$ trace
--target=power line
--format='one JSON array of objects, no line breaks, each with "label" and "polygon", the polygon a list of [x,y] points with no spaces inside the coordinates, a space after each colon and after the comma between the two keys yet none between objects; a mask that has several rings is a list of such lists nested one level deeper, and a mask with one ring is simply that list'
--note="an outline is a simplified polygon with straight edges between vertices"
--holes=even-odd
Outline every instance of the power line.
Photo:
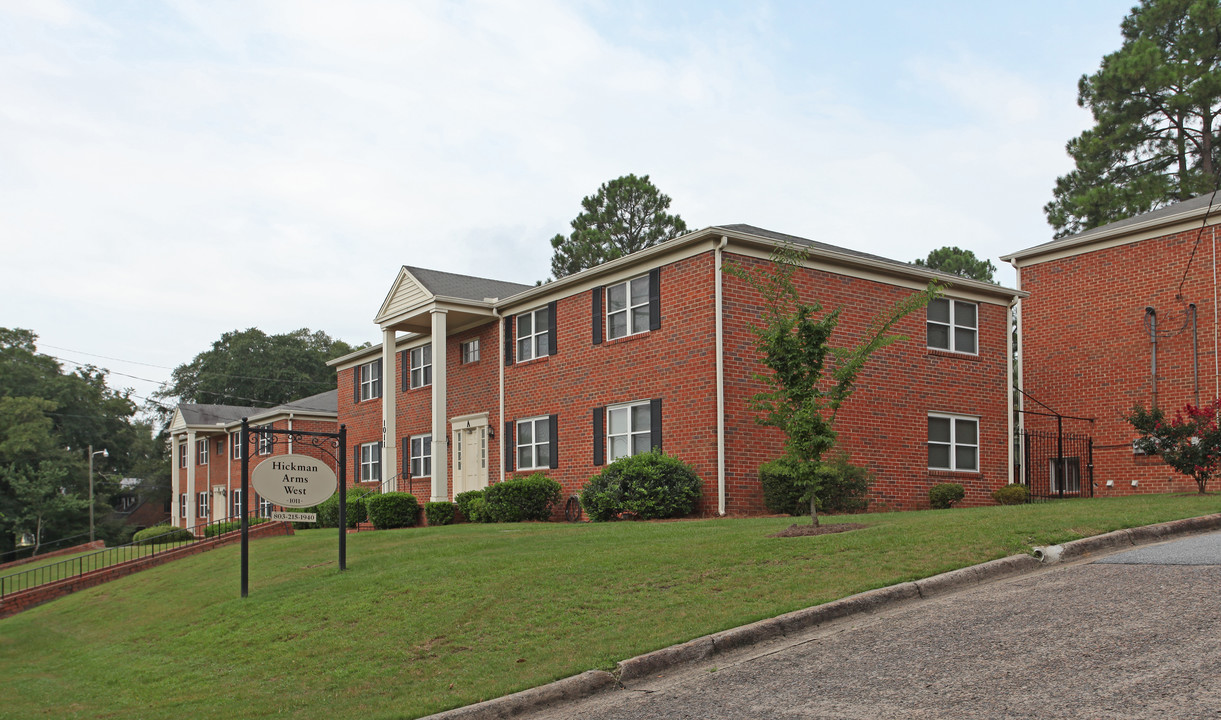
[{"label": "power line", "polygon": [[[303,383],[320,384],[316,381],[239,375],[212,371],[208,371],[209,375],[229,378],[282,383],[290,383],[299,384]],[[161,369],[175,370],[176,368],[118,358],[48,345],[39,346],[78,353],[84,355]],[[161,384],[165,381],[147,379],[129,375],[108,369],[110,373]],[[46,355],[54,359],[72,363],[81,366],[96,366],[91,363],[83,363],[51,355]]]}]

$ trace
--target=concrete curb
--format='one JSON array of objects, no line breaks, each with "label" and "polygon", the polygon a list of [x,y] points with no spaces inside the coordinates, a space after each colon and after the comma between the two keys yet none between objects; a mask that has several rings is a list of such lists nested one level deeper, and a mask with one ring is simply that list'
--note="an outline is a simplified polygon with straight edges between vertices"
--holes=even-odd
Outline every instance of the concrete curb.
[{"label": "concrete curb", "polygon": [[1134,528],[1124,529],[1073,541],[1061,545],[1034,548],[1035,555],[1041,560],[1041,565],[1083,559],[1099,552],[1125,548],[1154,543],[1177,537],[1221,529],[1221,513]]},{"label": "concrete curb", "polygon": [[671,672],[716,656],[800,633],[849,616],[877,613],[910,602],[933,598],[971,587],[1031,573],[1048,564],[1082,558],[1101,551],[1153,543],[1188,535],[1221,529],[1221,513],[1108,533],[1055,546],[1056,553],[1043,553],[1043,562],[1030,555],[1016,555],[914,581],[868,591],[838,600],[788,613],[644,654],[619,662],[614,673],[593,670],[530,690],[429,716],[426,720],[496,720],[513,717],[565,702],[571,702],[613,689],[624,687],[621,683]]}]

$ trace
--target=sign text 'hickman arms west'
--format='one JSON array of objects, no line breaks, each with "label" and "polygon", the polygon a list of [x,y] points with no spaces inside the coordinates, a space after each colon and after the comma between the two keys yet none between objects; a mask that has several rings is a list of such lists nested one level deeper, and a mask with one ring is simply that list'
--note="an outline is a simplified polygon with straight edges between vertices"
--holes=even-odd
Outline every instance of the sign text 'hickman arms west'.
[{"label": "sign text 'hickman arms west'", "polygon": [[334,471],[318,459],[299,454],[269,457],[251,471],[251,483],[258,495],[276,505],[286,508],[310,507],[321,503],[336,492],[338,485]]}]

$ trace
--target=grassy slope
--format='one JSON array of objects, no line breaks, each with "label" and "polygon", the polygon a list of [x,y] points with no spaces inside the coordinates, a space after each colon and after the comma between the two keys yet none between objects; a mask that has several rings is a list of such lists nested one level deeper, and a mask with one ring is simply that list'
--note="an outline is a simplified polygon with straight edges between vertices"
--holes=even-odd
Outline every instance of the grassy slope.
[{"label": "grassy slope", "polygon": [[1009,507],[853,516],[870,527],[859,531],[809,538],[769,539],[788,519],[722,520],[670,523],[471,525],[350,535],[348,572],[337,572],[335,531],[310,531],[251,544],[251,597],[238,598],[238,549],[230,546],[55,601],[0,622],[0,674],[6,681],[0,717],[230,718],[235,717],[412,717],[505,694],[718,630],[870,589],[1101,532],[1221,511],[1221,496],[1154,496]]}]

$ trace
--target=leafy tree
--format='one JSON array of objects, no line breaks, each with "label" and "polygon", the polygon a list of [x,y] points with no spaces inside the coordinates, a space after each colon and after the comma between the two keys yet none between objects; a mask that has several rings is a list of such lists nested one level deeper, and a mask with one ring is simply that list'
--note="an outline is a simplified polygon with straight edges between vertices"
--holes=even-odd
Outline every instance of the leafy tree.
[{"label": "leafy tree", "polygon": [[156,452],[149,426],[132,422],[136,407],[126,395],[106,387],[106,372],[88,365],[66,374],[56,360],[36,352],[37,336],[29,330],[0,328],[0,553],[11,551],[17,534],[32,533],[39,544],[46,538],[64,538],[88,532],[88,446],[108,450],[109,458],[95,458],[95,515],[106,515],[109,497],[118,490],[117,477],[132,477],[140,459]]},{"label": "leafy tree", "polygon": [[686,223],[677,215],[666,214],[672,199],[662,193],[650,182],[648,174],[640,177],[630,174],[601,185],[596,194],[585,197],[582,201],[583,212],[571,221],[572,232],[568,237],[558,234],[550,241],[554,251],[551,263],[553,277],[557,279],[676,237],[687,231]]},{"label": "leafy tree", "polygon": [[916,259],[913,264],[979,281],[994,283],[993,276],[997,269],[990,260],[978,259],[972,251],[961,249],[955,246],[947,246],[930,251],[926,259]]},{"label": "leafy tree", "polygon": [[[268,335],[255,327],[243,331],[226,332],[206,351],[199,354],[189,363],[181,365],[172,371],[172,383],[154,393],[154,398],[193,403],[242,405],[268,407],[335,388],[335,370],[326,365],[327,361],[357,349],[320,331],[312,332],[305,328],[284,334]],[[160,411],[163,421],[173,410],[162,404]]]},{"label": "leafy tree", "polygon": [[1059,238],[1215,190],[1217,179],[1217,117],[1221,109],[1221,14],[1217,0],[1142,0],[1121,23],[1123,42],[1119,50],[1104,57],[1097,73],[1079,79],[1078,105],[1090,109],[1096,124],[1068,143],[1067,150],[1077,167],[1057,180],[1053,200],[1043,208]]},{"label": "leafy tree", "polygon": [[1154,407],[1150,411],[1138,405],[1125,418],[1142,435],[1135,443],[1137,448],[1146,453],[1159,455],[1171,468],[1194,479],[1201,494],[1205,494],[1209,480],[1221,470],[1221,427],[1217,424],[1221,413],[1221,398],[1207,405],[1199,407],[1188,404],[1176,413],[1173,419],[1167,421],[1163,409]]},{"label": "leafy tree", "polygon": [[797,485],[805,490],[802,500],[809,503],[813,526],[819,525],[816,503],[823,484],[836,470],[822,459],[836,442],[835,420],[839,409],[852,393],[858,376],[872,354],[905,337],[891,332],[896,323],[937,296],[939,288],[931,282],[926,290],[913,294],[873,320],[863,342],[854,347],[832,347],[831,340],[839,322],[841,308],[824,313],[820,303],[803,301],[793,280],[807,253],[793,246],[780,246],[773,252],[769,268],[751,270],[728,263],[724,270],[748,284],[763,297],[762,325],[751,325],[762,360],[769,372],[754,375],[769,388],[751,398],[758,423],[780,429],[786,434],[785,451]]}]

